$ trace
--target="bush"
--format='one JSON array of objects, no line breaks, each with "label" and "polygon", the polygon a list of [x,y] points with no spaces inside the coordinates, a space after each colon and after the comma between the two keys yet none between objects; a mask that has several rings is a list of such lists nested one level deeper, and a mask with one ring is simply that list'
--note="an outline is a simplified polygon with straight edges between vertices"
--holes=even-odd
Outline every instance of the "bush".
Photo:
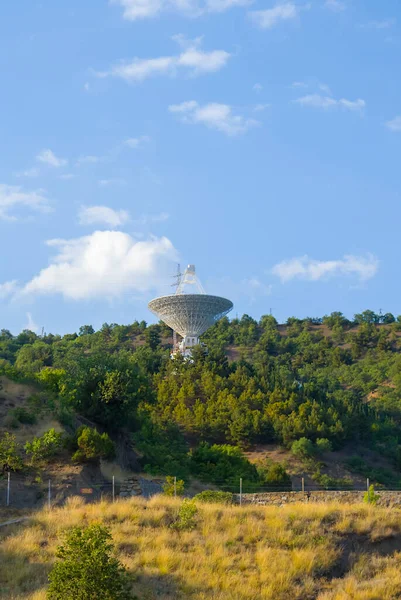
[{"label": "bush", "polygon": [[23,465],[22,460],[20,456],[20,448],[16,440],[16,436],[7,432],[0,438],[0,468],[2,473],[10,471],[17,471],[22,469]]},{"label": "bush", "polygon": [[264,465],[258,468],[259,475],[263,481],[263,483],[270,487],[275,488],[287,488],[291,489],[292,485],[291,478],[286,471],[284,466],[279,463],[267,463],[267,465]]},{"label": "bush", "polygon": [[163,491],[165,495],[170,496],[182,496],[184,492],[185,484],[184,480],[177,480],[172,476],[167,476],[165,482],[163,486]]},{"label": "bush", "polygon": [[189,531],[193,530],[196,526],[196,517],[198,513],[198,509],[194,501],[188,499],[184,499],[183,503],[181,504],[176,522],[171,525],[172,528],[176,530],[182,531],[184,530]]},{"label": "bush", "polygon": [[111,459],[115,456],[115,445],[107,433],[99,434],[98,431],[89,427],[83,426],[78,429],[76,436],[78,449],[72,456],[72,460],[76,462],[98,461],[102,458]]},{"label": "bush", "polygon": [[26,410],[26,409],[22,407],[18,407],[10,411],[10,415],[18,421],[19,423],[24,424],[35,424],[37,420],[35,414],[32,413]]},{"label": "bush", "polygon": [[318,453],[323,453],[332,451],[332,443],[326,438],[318,438],[316,441],[316,449]]},{"label": "bush", "polygon": [[48,460],[54,457],[59,452],[62,447],[63,441],[63,434],[56,432],[54,428],[52,428],[39,437],[40,438],[35,437],[32,442],[27,442],[24,448],[27,454],[31,456],[32,462],[37,462],[43,460]]},{"label": "bush", "polygon": [[379,495],[375,493],[375,490],[374,485],[370,485],[370,486],[367,492],[365,492],[363,500],[364,502],[369,504],[376,505],[380,497]]},{"label": "bush", "polygon": [[308,458],[312,457],[315,453],[315,448],[312,441],[305,437],[303,437],[293,442],[291,448],[292,453],[296,456],[302,458]]},{"label": "bush", "polygon": [[206,490],[194,496],[193,500],[198,501],[202,503],[216,503],[220,504],[229,505],[233,504],[234,500],[234,495],[230,492],[219,491],[211,490]]},{"label": "bush", "polygon": [[64,544],[58,547],[56,555],[59,560],[55,564],[49,576],[50,585],[47,592],[47,600],[90,600],[95,598],[111,600],[128,600],[132,598],[129,589],[129,584],[126,572],[123,566],[113,555],[114,546],[111,542],[111,536],[108,529],[100,525],[95,524],[85,528],[74,527],[67,535]]},{"label": "bush", "polygon": [[210,445],[204,442],[191,451],[190,458],[191,473],[203,481],[209,482],[229,491],[235,491],[239,489],[239,481],[242,476],[243,484],[244,491],[252,491],[260,485],[260,479],[255,465],[251,464],[238,447],[229,445]]}]

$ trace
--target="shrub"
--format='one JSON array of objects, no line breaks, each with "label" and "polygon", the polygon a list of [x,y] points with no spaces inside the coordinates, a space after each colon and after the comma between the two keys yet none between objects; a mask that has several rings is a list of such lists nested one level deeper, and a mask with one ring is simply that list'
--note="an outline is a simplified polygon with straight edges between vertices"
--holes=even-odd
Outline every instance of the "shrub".
[{"label": "shrub", "polygon": [[293,442],[291,448],[292,453],[296,456],[303,458],[308,458],[313,456],[315,452],[315,448],[312,441],[305,437],[300,438],[300,439]]},{"label": "shrub", "polygon": [[132,598],[129,589],[129,584],[126,572],[123,566],[113,555],[114,549],[108,529],[98,524],[94,524],[86,528],[73,527],[67,535],[64,544],[59,546],[56,554],[58,558],[49,576],[50,585],[47,592],[47,600],[90,600],[96,598],[108,600],[128,600]]},{"label": "shrub", "polygon": [[215,503],[227,505],[233,504],[234,500],[234,495],[230,492],[219,491],[211,490],[206,490],[194,496],[193,500],[198,501],[202,503]]},{"label": "shrub", "polygon": [[172,476],[167,476],[165,482],[163,486],[163,491],[165,495],[170,496],[182,496],[184,492],[185,483],[183,480],[179,480],[173,481],[176,479]]},{"label": "shrub", "polygon": [[323,453],[332,451],[332,445],[331,441],[326,438],[318,438],[316,441],[316,449],[318,453]]},{"label": "shrub", "polygon": [[174,529],[181,531],[185,530],[189,531],[193,530],[196,526],[196,517],[198,513],[198,509],[194,501],[185,498],[180,507],[178,514],[177,520],[170,526]]},{"label": "shrub", "polygon": [[72,455],[72,460],[76,462],[98,461],[100,458],[110,459],[115,456],[115,445],[107,433],[99,434],[97,430],[83,426],[77,430],[77,442],[78,450]]},{"label": "shrub", "polygon": [[43,460],[48,460],[54,457],[59,452],[62,447],[63,439],[62,433],[57,433],[53,427],[38,438],[36,436],[32,442],[27,442],[24,447],[27,454],[31,455],[32,462],[37,462]]},{"label": "shrub", "polygon": [[239,489],[239,481],[242,476],[243,479],[243,490],[252,491],[260,484],[260,479],[255,465],[251,464],[238,446],[224,445],[210,445],[204,442],[191,451],[190,460],[191,471],[193,475],[204,481],[212,483],[222,488],[228,488],[228,491],[234,491]]},{"label": "shrub", "polygon": [[375,490],[374,485],[370,485],[370,486],[367,492],[365,492],[363,500],[364,502],[369,504],[376,505],[380,497],[379,495],[375,493]]},{"label": "shrub", "polygon": [[32,413],[26,410],[26,409],[22,407],[18,407],[10,411],[10,415],[16,419],[19,423],[24,424],[35,424],[37,420],[35,414]]},{"label": "shrub", "polygon": [[271,487],[280,487],[291,488],[292,485],[291,478],[287,472],[282,464],[278,463],[272,463],[266,468],[262,468],[262,472],[259,473],[263,476],[264,483]]},{"label": "shrub", "polygon": [[20,456],[20,449],[16,439],[15,435],[6,432],[0,439],[0,468],[3,473],[10,471],[17,471],[23,468],[23,464],[22,460]]}]

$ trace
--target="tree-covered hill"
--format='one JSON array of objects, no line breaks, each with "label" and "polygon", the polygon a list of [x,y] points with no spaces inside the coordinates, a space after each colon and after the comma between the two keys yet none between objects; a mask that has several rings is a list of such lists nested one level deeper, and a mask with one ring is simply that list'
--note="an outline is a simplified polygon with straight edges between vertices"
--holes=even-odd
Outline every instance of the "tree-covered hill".
[{"label": "tree-covered hill", "polygon": [[[91,420],[112,437],[122,430],[131,437],[142,458],[142,464],[149,472],[187,476],[192,473],[199,476],[205,463],[217,463],[215,452],[225,456],[233,452],[225,444],[247,449],[257,444],[278,444],[298,455],[306,463],[312,460],[317,481],[328,483],[320,471],[322,456],[329,451],[338,451],[350,445],[366,447],[385,458],[392,469],[374,472],[360,456],[349,456],[347,468],[385,484],[397,477],[401,467],[401,317],[365,311],[350,321],[338,312],[320,319],[290,319],[281,326],[270,314],[257,321],[246,315],[239,319],[221,319],[203,338],[208,350],[199,347],[194,350],[193,361],[170,360],[172,338],[170,329],[162,324],[147,326],[145,322],[128,325],[104,324],[97,333],[89,325],[81,327],[78,334],[38,336],[27,330],[16,336],[3,329],[0,335],[0,373],[11,378],[39,382],[52,397],[59,418],[67,422],[75,412]],[[231,477],[216,468],[215,483]]]}]

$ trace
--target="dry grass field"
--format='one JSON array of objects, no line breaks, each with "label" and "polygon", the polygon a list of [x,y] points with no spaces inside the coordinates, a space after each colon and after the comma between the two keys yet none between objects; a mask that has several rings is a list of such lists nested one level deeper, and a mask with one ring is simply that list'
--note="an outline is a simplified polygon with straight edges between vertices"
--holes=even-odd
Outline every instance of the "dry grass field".
[{"label": "dry grass field", "polygon": [[218,505],[200,505],[193,531],[176,531],[170,527],[177,517],[180,500],[156,497],[151,500],[134,499],[113,503],[83,504],[80,498],[71,498],[65,507],[33,513],[29,521],[0,529],[0,598],[32,600],[43,600],[46,595],[47,576],[53,562],[55,549],[64,530],[72,526],[100,522],[110,527],[119,557],[132,575],[133,592],[139,599],[160,600],[188,598],[199,600],[308,600],[391,600],[401,596],[401,511],[361,505],[348,506],[340,505],[301,504],[279,507],[225,507]]}]

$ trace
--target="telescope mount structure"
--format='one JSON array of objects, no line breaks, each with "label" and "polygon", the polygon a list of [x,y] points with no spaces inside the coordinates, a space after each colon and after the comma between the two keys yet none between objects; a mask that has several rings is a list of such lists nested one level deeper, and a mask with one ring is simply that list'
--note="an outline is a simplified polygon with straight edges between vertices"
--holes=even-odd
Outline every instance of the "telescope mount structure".
[{"label": "telescope mount structure", "polygon": [[[232,310],[233,304],[230,300],[217,296],[206,294],[196,274],[195,266],[189,264],[182,276],[178,270],[175,294],[162,296],[150,301],[148,305],[150,311],[182,337],[182,342],[174,344],[173,355],[178,352],[187,358],[191,358],[192,348],[200,344],[200,336],[219,320]],[[190,294],[186,291],[190,289]]]}]

